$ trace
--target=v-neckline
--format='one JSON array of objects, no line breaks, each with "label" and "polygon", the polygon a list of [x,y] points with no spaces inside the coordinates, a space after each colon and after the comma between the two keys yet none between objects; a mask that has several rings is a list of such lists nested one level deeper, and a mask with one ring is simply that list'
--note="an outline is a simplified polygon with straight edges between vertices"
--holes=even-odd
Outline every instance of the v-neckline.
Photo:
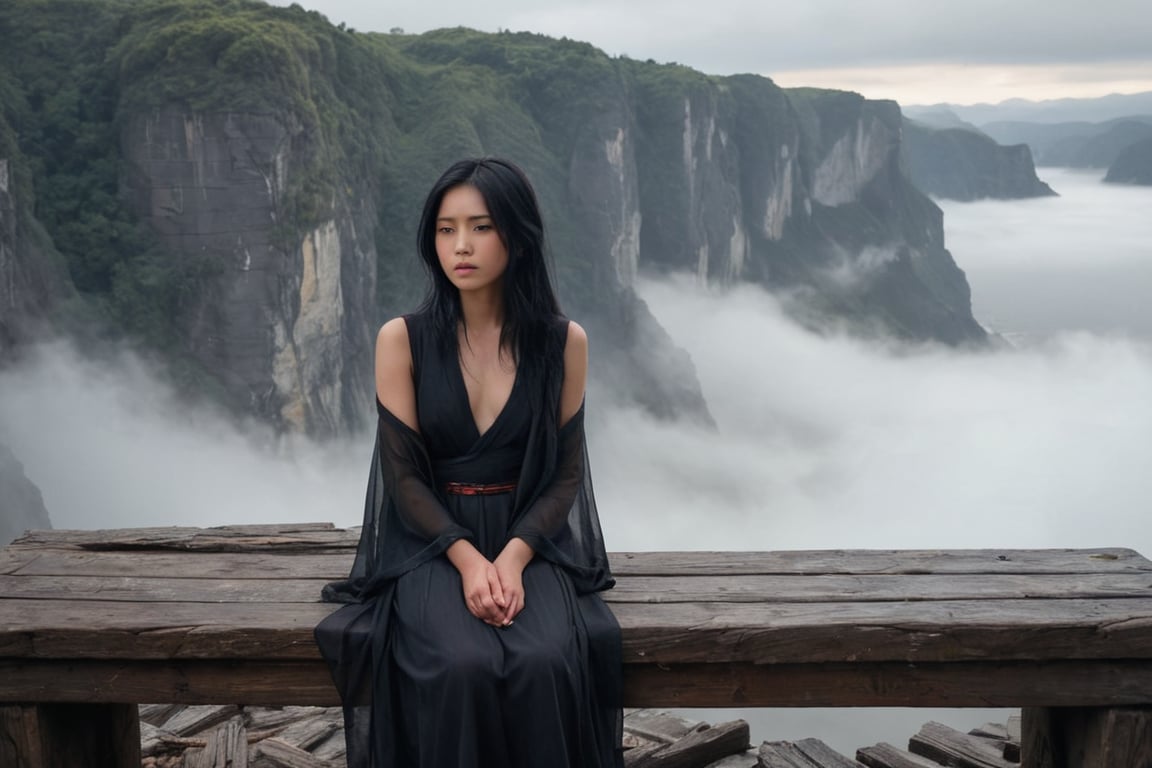
[{"label": "v-neckline", "polygon": [[466,383],[463,364],[457,352],[455,369],[457,373],[457,379],[464,409],[468,416],[478,442],[486,437],[501,421],[508,409],[519,383],[519,365],[517,367],[508,396],[496,416],[486,430],[481,431],[471,405],[469,394]]}]

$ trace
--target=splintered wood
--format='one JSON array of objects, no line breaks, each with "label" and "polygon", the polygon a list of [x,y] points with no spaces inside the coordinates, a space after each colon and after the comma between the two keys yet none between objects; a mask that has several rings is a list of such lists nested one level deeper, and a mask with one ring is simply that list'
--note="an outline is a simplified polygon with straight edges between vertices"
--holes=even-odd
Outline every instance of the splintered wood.
[{"label": "splintered wood", "polygon": [[[1019,717],[1012,718],[1007,726],[989,723],[965,734],[931,721],[909,740],[909,752],[884,743],[859,749],[855,760],[841,755],[816,738],[766,742],[750,748],[749,726],[743,719],[711,725],[658,710],[636,709],[625,712],[623,741],[625,768],[942,768],[1016,768],[1019,763]],[[261,707],[144,705],[140,709],[143,768],[346,768],[342,712],[337,708],[303,707]]]},{"label": "splintered wood", "polygon": [[345,752],[341,714],[339,709],[318,707],[242,708],[234,706],[196,706],[146,705],[140,707],[142,767],[147,768],[343,768]]},{"label": "splintered wood", "polygon": [[[262,707],[145,705],[140,708],[143,767],[148,768],[345,768],[345,751],[342,712],[337,708],[303,707],[266,708]],[[749,726],[741,720],[715,725],[678,718],[667,713],[648,710],[632,710],[625,719],[625,765],[629,768],[736,768],[736,763],[718,764],[723,758],[745,754],[749,746]]]}]

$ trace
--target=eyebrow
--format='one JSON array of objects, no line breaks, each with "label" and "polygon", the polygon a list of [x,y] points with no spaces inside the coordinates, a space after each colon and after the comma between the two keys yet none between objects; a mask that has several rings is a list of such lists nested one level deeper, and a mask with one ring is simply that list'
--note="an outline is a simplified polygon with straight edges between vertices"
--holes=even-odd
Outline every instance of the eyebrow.
[{"label": "eyebrow", "polygon": [[[484,215],[475,215],[467,217],[465,221],[475,221],[485,219],[492,219],[491,215],[486,214]],[[453,217],[439,217],[435,220],[438,222],[443,221],[447,221],[449,222],[457,220]]]}]

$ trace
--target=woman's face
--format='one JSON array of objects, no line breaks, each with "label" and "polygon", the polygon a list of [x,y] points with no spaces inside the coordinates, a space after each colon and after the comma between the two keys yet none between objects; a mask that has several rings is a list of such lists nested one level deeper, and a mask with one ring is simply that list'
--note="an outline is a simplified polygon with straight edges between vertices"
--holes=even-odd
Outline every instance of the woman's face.
[{"label": "woman's face", "polygon": [[508,252],[500,235],[495,228],[483,197],[477,189],[470,185],[461,185],[449,189],[442,199],[436,221],[435,245],[441,267],[451,282],[461,291],[489,290],[502,286],[501,279],[508,263]]}]

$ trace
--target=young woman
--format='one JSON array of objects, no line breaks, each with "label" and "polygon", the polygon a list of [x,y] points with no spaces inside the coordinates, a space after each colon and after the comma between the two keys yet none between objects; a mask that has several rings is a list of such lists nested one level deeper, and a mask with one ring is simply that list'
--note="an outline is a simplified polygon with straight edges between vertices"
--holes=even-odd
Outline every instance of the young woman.
[{"label": "young woman", "polygon": [[605,768],[621,766],[619,627],[597,593],[612,586],[587,466],[583,422],[588,340],[580,326],[562,317],[546,270],[542,221],[534,190],[521,170],[507,161],[488,158],[458,162],[441,175],[426,199],[419,230],[419,252],[432,280],[428,297],[419,312],[386,322],[378,334],[376,353],[378,428],[360,543],[350,579],[326,587],[325,599],[352,602],[319,624],[316,635],[344,701],[349,768]]}]

